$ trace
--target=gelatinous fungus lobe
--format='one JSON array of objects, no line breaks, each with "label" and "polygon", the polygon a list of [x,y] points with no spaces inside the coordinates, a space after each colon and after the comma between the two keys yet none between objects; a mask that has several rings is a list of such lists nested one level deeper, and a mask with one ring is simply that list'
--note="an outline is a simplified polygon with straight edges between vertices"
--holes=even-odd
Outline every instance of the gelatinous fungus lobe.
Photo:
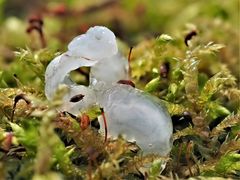
[{"label": "gelatinous fungus lobe", "polygon": [[[57,57],[51,62],[47,68],[45,78],[46,81],[45,92],[48,99],[52,99],[59,85],[64,85],[68,87],[68,92],[63,98],[63,103],[59,110],[68,112],[77,115],[93,105],[98,105],[101,109],[101,117],[99,115],[100,131],[105,133],[105,143],[109,137],[114,139],[121,135],[129,142],[136,142],[145,154],[154,153],[161,155],[167,155],[171,149],[172,123],[167,110],[159,99],[136,88],[133,82],[131,81],[128,73],[130,69],[129,64],[132,49],[130,49],[128,60],[122,56],[118,49],[115,35],[105,27],[97,26],[89,29],[86,33],[76,37],[68,44],[68,51]],[[88,87],[76,84],[70,79],[69,72],[84,66],[90,67],[90,84]],[[88,116],[83,114],[81,118],[81,128],[84,129],[89,125]],[[162,76],[166,76],[167,71],[164,71]]]}]

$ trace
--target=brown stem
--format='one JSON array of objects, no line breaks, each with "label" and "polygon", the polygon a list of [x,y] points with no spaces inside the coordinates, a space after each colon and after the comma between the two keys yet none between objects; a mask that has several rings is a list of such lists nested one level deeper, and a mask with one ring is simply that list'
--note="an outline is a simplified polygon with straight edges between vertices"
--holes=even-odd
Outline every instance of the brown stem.
[{"label": "brown stem", "polygon": [[129,74],[129,78],[131,78],[131,68],[130,63],[132,51],[133,47],[130,47],[129,53],[128,56],[128,60]]},{"label": "brown stem", "polygon": [[187,143],[186,155],[186,159],[188,168],[191,176],[193,176],[193,175],[190,164],[190,156],[192,148],[192,143],[190,142]]},{"label": "brown stem", "polygon": [[107,123],[105,115],[103,108],[101,108],[101,113],[104,121],[105,133],[105,140],[103,141],[107,142],[107,137],[108,133],[107,128]]},{"label": "brown stem", "polygon": [[27,33],[31,33],[34,29],[37,33],[38,32],[40,39],[40,41],[43,49],[44,48],[46,47],[46,43],[42,29],[42,26],[35,25],[31,24],[27,29],[27,31],[26,29]]},{"label": "brown stem", "polygon": [[179,168],[180,160],[180,158],[182,153],[183,143],[181,143],[179,147],[179,149],[177,157],[177,170]]},{"label": "brown stem", "polygon": [[92,180],[92,168],[93,164],[92,166],[92,161],[89,157],[88,164],[88,174],[89,180]]}]

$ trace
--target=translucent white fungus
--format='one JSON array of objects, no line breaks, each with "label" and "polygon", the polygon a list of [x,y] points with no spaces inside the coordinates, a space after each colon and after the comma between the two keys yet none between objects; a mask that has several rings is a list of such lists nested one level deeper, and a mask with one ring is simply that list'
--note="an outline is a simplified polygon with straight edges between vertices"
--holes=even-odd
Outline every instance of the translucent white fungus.
[{"label": "translucent white fungus", "polygon": [[90,73],[90,82],[93,86],[94,85],[98,82],[104,82],[106,86],[107,87],[112,85],[112,83],[115,83],[119,81],[120,80],[127,80],[128,78],[128,60],[125,58],[119,53],[117,53],[117,54],[110,57],[106,58],[101,61],[97,61],[99,62],[91,68]]},{"label": "translucent white fungus", "polygon": [[69,43],[68,48],[68,54],[72,56],[85,57],[85,58],[97,60],[112,56],[117,53],[118,50],[116,40],[114,33],[107,28],[102,26],[96,26],[91,28],[84,34],[76,37]]},{"label": "translucent white fungus", "polygon": [[[135,142],[141,148],[145,154],[150,153],[156,153],[162,155],[166,155],[170,152],[172,144],[171,140],[172,132],[172,124],[171,119],[167,111],[160,101],[156,98],[143,92],[128,85],[117,84],[109,89],[103,94],[99,98],[100,104],[104,109],[105,114],[107,121],[109,137],[116,138],[121,135],[127,140],[131,142]],[[100,123],[102,132],[104,128],[103,121],[101,118]]]},{"label": "translucent white fungus", "polygon": [[51,62],[48,66],[45,73],[45,92],[46,96],[48,99],[52,99],[55,92],[60,84],[73,85],[75,85],[74,84],[69,77],[69,73],[73,70],[74,70],[80,67],[87,66],[93,66],[97,61],[86,60],[86,59],[79,57],[74,57],[70,56],[65,53],[59,56],[58,56],[53,60]]},{"label": "translucent white fungus", "polygon": [[[104,109],[108,127],[108,133],[109,137],[116,138],[121,135],[127,140],[131,142],[136,142],[145,154],[150,153],[155,153],[161,155],[167,155],[171,149],[172,121],[167,111],[163,106],[159,99],[156,98],[128,85],[116,84],[120,80],[128,80],[128,61],[118,51],[115,35],[106,27],[96,26],[89,29],[85,34],[78,36],[72,40],[68,46],[68,51],[57,57],[48,65],[45,75],[45,91],[46,97],[51,101],[59,85],[63,84],[67,86],[69,91],[63,98],[63,103],[59,110],[62,111],[67,111],[75,115],[95,104],[97,104]],[[90,66],[90,86],[77,85],[69,77],[70,72],[82,66]],[[101,132],[103,129],[103,121],[100,117]]]},{"label": "translucent white fungus", "polygon": [[[58,110],[62,111],[66,111],[72,114],[77,116],[80,112],[89,108],[95,104],[96,104],[96,98],[95,93],[90,87],[86,87],[81,85],[71,85],[73,86],[69,86],[69,92],[64,96],[63,101],[64,102],[63,104]],[[72,101],[73,98],[80,95],[82,96],[82,98],[75,101]]]},{"label": "translucent white fungus", "polygon": [[[102,82],[111,85],[112,82],[116,82],[121,79],[127,79],[128,65],[127,60],[119,53],[117,48],[116,37],[107,27],[96,26],[91,28],[84,34],[77,37],[72,40],[68,46],[68,51],[65,53],[55,58],[48,66],[46,70],[45,77],[46,84],[45,85],[45,93],[48,99],[52,99],[59,85],[64,84],[69,86],[69,92],[64,98],[64,105],[59,109],[71,112],[73,114],[78,114],[80,109],[89,107],[92,103],[87,103],[87,91],[81,92],[78,86],[70,79],[69,74],[71,71],[84,66],[95,66],[91,71],[91,83],[94,84],[93,82]],[[68,100],[72,97],[80,93],[86,95],[82,100],[76,103],[73,103]],[[93,97],[94,97],[94,93],[88,93]],[[83,90],[83,86],[81,86],[81,90]]]}]

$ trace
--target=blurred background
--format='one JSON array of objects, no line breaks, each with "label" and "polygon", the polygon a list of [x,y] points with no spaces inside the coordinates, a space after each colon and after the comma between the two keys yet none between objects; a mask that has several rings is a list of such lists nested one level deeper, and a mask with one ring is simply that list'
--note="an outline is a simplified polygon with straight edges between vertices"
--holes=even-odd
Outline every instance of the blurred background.
[{"label": "blurred background", "polygon": [[33,50],[38,50],[42,48],[47,48],[53,51],[64,51],[69,41],[77,35],[83,33],[90,27],[96,25],[103,25],[109,27],[116,35],[126,49],[131,46],[135,46],[147,39],[155,38],[164,33],[171,35],[183,41],[186,34],[193,26],[197,29],[199,38],[202,44],[212,41],[215,43],[221,43],[227,47],[220,51],[219,61],[224,62],[239,81],[239,0],[233,0],[224,1],[220,0],[200,0],[196,1],[190,0],[125,0],[70,0],[60,1],[36,0],[32,1],[24,0],[0,0],[0,66],[1,74],[5,73],[5,77],[8,77],[6,70],[11,67],[11,63],[15,58],[13,51],[27,47]]}]

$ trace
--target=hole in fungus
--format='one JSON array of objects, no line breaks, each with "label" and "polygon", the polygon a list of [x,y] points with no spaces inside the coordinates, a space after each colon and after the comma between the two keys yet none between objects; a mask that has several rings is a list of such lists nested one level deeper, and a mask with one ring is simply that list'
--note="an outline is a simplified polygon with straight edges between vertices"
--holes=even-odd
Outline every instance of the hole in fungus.
[{"label": "hole in fungus", "polygon": [[80,85],[84,85],[88,86],[89,84],[89,68],[87,67],[82,67],[80,68],[79,68],[70,72],[70,79],[75,83]]},{"label": "hole in fungus", "polygon": [[74,96],[70,99],[70,103],[71,102],[75,103],[81,101],[84,97],[84,95],[83,94],[79,94]]}]

